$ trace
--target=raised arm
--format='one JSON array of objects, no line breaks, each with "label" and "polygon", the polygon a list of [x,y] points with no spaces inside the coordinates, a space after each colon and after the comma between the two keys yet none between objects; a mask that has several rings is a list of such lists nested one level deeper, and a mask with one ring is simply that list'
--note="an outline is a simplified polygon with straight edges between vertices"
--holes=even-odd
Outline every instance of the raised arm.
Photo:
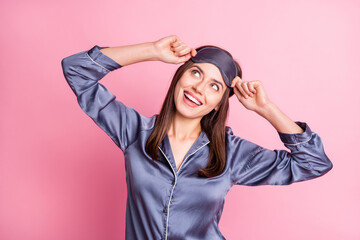
[{"label": "raised arm", "polygon": [[286,185],[297,182],[308,180],[322,176],[332,169],[333,165],[325,153],[321,139],[317,134],[311,131],[308,125],[304,122],[294,122],[287,116],[272,102],[267,97],[261,81],[243,82],[238,76],[232,81],[232,86],[237,97],[244,107],[257,113],[268,121],[277,131],[281,140],[290,151],[282,150],[271,150],[267,149],[245,140],[231,134],[228,135],[228,151],[230,162],[232,166],[233,180],[234,184],[255,186],[256,185]]},{"label": "raised arm", "polygon": [[260,81],[256,81],[244,82],[238,76],[232,81],[232,86],[234,89],[235,94],[244,107],[259,114],[261,116],[265,118],[278,132],[292,134],[298,133],[302,133],[304,131],[300,127],[279,109],[273,102],[269,100],[262,84]]},{"label": "raised arm", "polygon": [[96,46],[89,50],[78,53],[65,58],[61,62],[65,78],[76,96],[79,104],[82,109],[100,128],[104,130],[123,151],[135,140],[139,129],[143,124],[140,123],[146,119],[133,109],[116,100],[114,95],[103,85],[98,82],[107,74],[126,65],[132,64],[144,61],[157,60],[170,63],[179,63],[190,58],[190,54],[196,54],[195,50],[191,49],[183,43],[175,36],[170,36],[161,39],[153,43],[143,43],[134,45],[117,47],[103,48]]},{"label": "raised arm", "polygon": [[227,135],[227,152],[232,174],[232,180],[234,184],[251,186],[264,185],[288,185],[297,182],[313,179],[322,176],[332,169],[333,165],[325,153],[321,139],[316,133],[311,131],[310,127],[304,122],[295,122],[304,132],[302,133],[291,134],[279,133],[280,139],[290,151],[276,149],[272,150],[264,148],[256,144],[236,136],[231,133]]},{"label": "raised arm", "polygon": [[116,47],[101,49],[102,53],[111,58],[119,64],[123,66],[143,61],[161,61],[167,63],[171,63],[175,64],[184,62],[188,60],[192,56],[196,56],[196,50],[184,44],[177,36],[173,35],[168,37],[163,38],[155,42],[150,42],[133,45]]}]

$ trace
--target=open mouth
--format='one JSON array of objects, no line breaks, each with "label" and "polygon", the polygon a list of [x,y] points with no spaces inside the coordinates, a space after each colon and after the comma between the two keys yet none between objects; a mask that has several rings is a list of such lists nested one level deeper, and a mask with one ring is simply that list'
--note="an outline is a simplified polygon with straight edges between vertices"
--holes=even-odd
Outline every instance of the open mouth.
[{"label": "open mouth", "polygon": [[184,95],[186,99],[190,100],[190,101],[198,106],[200,106],[203,104],[194,97],[188,93],[186,92],[184,92]]}]

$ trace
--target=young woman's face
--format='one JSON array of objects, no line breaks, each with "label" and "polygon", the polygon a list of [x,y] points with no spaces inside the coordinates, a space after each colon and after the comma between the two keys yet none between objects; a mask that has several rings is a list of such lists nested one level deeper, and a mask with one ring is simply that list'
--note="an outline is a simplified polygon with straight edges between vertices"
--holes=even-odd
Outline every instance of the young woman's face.
[{"label": "young woman's face", "polygon": [[177,83],[175,89],[174,99],[177,112],[178,113],[187,118],[201,118],[210,112],[214,109],[217,110],[220,102],[227,87],[218,68],[214,65],[210,63],[195,63],[188,69],[187,69]]}]

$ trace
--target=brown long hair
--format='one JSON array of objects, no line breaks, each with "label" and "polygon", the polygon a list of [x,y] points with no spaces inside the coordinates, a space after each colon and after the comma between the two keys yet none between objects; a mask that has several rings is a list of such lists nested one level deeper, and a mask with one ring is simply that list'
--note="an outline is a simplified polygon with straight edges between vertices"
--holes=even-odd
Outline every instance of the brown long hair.
[{"label": "brown long hair", "polygon": [[[213,177],[222,173],[225,167],[226,161],[225,130],[225,125],[228,114],[229,104],[229,98],[232,93],[232,89],[227,88],[221,100],[217,111],[213,110],[201,119],[201,128],[206,134],[210,141],[209,145],[210,149],[209,154],[209,160],[206,167],[198,170],[198,176]],[[159,157],[158,147],[164,138],[171,123],[176,110],[174,99],[175,88],[178,81],[186,70],[190,68],[195,63],[190,59],[176,70],[159,114],[156,119],[154,129],[147,141],[145,148],[146,152],[156,161]],[[238,72],[238,76],[242,78],[242,71],[238,62],[234,59]],[[217,47],[212,45],[205,45],[195,49],[198,51],[205,47]],[[233,56],[224,49],[220,48],[226,52],[231,56]]]}]

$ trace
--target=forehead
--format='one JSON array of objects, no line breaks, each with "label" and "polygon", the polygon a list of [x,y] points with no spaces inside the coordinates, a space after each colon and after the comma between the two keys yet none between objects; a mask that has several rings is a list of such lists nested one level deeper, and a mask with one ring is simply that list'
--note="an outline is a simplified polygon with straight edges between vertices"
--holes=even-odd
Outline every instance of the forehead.
[{"label": "forehead", "polygon": [[211,63],[194,63],[192,66],[192,68],[199,68],[200,72],[201,70],[203,74],[209,78],[213,78],[224,83],[225,84],[221,73],[217,66]]}]

